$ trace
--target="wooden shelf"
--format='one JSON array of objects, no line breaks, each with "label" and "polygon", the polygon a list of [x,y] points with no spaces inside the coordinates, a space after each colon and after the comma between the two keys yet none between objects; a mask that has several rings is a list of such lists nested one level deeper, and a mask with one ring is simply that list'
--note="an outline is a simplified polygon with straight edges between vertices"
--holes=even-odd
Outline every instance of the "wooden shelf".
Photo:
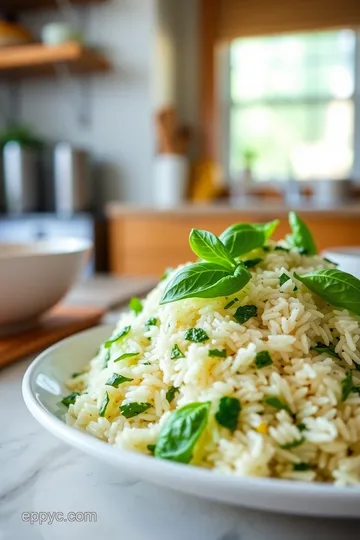
[{"label": "wooden shelf", "polygon": [[[12,12],[16,11],[29,10],[41,9],[52,8],[56,8],[57,4],[56,0],[1,0],[1,9],[8,10]],[[82,4],[99,3],[107,0],[71,0],[71,3],[76,4]]]},{"label": "wooden shelf", "polygon": [[35,44],[5,48],[0,50],[0,79],[4,77],[17,79],[27,77],[43,76],[56,74],[57,70],[62,66],[66,66],[70,73],[79,74],[85,74],[93,72],[106,71],[110,70],[110,65],[106,58],[100,53],[92,49],[83,46],[74,42],[70,42],[56,46],[48,46],[41,44]]}]

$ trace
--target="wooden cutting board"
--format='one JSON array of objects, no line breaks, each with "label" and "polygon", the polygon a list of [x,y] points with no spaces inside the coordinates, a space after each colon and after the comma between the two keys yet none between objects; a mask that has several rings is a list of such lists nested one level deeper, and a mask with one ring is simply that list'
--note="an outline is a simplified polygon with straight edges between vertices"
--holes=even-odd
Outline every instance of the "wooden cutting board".
[{"label": "wooden cutting board", "polygon": [[4,337],[0,337],[0,367],[10,364],[25,357],[38,352],[46,348],[60,340],[73,334],[96,325],[99,323],[105,312],[104,308],[86,306],[81,307],[64,305],[61,304],[52,310],[40,320],[38,325],[24,331]]}]

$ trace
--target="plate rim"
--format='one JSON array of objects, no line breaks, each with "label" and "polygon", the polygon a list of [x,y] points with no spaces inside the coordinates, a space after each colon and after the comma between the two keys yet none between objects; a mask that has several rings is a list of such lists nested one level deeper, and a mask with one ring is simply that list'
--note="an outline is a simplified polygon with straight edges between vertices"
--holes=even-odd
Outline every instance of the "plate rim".
[{"label": "plate rim", "polygon": [[[60,348],[72,341],[80,340],[88,334],[107,330],[111,332],[114,328],[114,324],[97,326],[75,334],[60,341],[41,352],[28,367],[22,381],[22,393],[25,404],[32,416],[48,431],[67,444],[76,448],[113,466],[124,466],[129,470],[136,470],[136,476],[146,481],[156,483],[151,478],[156,476],[160,479],[173,478],[181,474],[182,480],[209,488],[209,496],[201,495],[201,497],[226,503],[223,498],[210,490],[219,486],[223,489],[228,489],[233,493],[238,490],[245,490],[249,493],[255,493],[261,490],[273,495],[301,499],[318,496],[324,498],[330,503],[341,499],[343,507],[348,502],[360,504],[360,488],[353,486],[336,486],[331,484],[316,482],[310,483],[292,480],[262,477],[251,477],[233,476],[203,468],[159,459],[136,452],[115,447],[77,428],[68,425],[45,407],[37,396],[35,390],[35,378],[38,371],[47,360],[53,351]],[[279,510],[273,509],[269,504],[269,510],[273,512],[291,513],[304,515],[325,516],[329,514],[313,511]],[[338,517],[360,517],[360,510],[357,516],[353,513],[334,512],[330,514]],[[267,510],[263,505],[255,506],[249,503],[248,508]],[[172,487],[165,481],[156,481],[157,484],[166,487]],[[176,487],[172,488],[189,494],[192,492]],[[149,466],[152,470],[151,474],[147,473]],[[238,505],[245,507],[244,502]]]}]

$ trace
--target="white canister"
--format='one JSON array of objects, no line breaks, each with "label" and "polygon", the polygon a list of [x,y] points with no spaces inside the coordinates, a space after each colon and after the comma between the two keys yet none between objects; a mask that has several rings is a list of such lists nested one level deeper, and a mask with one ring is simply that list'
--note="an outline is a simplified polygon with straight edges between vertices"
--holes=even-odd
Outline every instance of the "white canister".
[{"label": "white canister", "polygon": [[181,155],[171,154],[160,154],[155,157],[154,165],[153,192],[153,199],[156,206],[160,208],[173,208],[185,202],[188,184],[189,170],[189,163],[187,157]]},{"label": "white canister", "polygon": [[82,43],[83,39],[79,31],[67,23],[57,22],[59,23],[49,23],[45,25],[42,29],[41,36],[42,42],[47,45],[54,46],[58,45],[72,41]]}]

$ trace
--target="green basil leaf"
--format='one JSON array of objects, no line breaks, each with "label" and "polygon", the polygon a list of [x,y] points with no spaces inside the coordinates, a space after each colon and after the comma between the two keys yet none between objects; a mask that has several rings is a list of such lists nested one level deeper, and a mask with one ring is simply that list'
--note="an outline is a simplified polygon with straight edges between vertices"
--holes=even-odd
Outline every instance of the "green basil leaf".
[{"label": "green basil leaf", "polygon": [[301,439],[297,439],[291,442],[281,445],[279,446],[283,449],[291,449],[299,446],[305,442],[305,438],[303,437],[299,438]]},{"label": "green basil leaf", "polygon": [[177,344],[176,343],[172,349],[170,358],[173,359],[184,358],[185,356],[179,348]]},{"label": "green basil leaf", "polygon": [[216,421],[222,426],[228,428],[232,433],[236,429],[241,408],[241,404],[239,399],[233,397],[225,396],[220,399],[219,406],[215,416]]},{"label": "green basil leaf", "polygon": [[225,349],[221,350],[215,349],[210,349],[208,352],[208,356],[211,357],[227,358],[227,352]]},{"label": "green basil leaf", "polygon": [[266,241],[266,236],[264,230],[257,229],[254,225],[243,223],[239,223],[229,227],[220,235],[220,239],[234,258],[238,257],[264,245]]},{"label": "green basil leaf", "polygon": [[126,377],[116,373],[113,373],[111,377],[109,378],[105,384],[111,386],[115,388],[118,388],[119,385],[124,383],[127,382],[133,381],[133,379],[129,378]]},{"label": "green basil leaf", "polygon": [[237,298],[235,298],[232,300],[224,306],[224,309],[228,309],[233,306],[233,305],[239,301],[239,299]]},{"label": "green basil leaf", "polygon": [[318,251],[315,242],[311,233],[307,226],[300,218],[295,212],[291,211],[289,214],[289,222],[292,232],[289,238],[290,243],[299,249],[304,251],[308,255],[315,255]]},{"label": "green basil leaf", "polygon": [[257,307],[253,305],[247,305],[243,306],[240,306],[236,311],[234,315],[235,320],[240,324],[244,324],[246,322],[251,318],[257,316]]},{"label": "green basil leaf", "polygon": [[312,470],[313,468],[311,465],[303,462],[299,463],[297,463],[293,465],[293,470],[296,471],[305,471]]},{"label": "green basil leaf", "polygon": [[108,349],[109,348],[110,348],[112,344],[117,342],[119,341],[129,333],[131,329],[131,326],[126,326],[117,334],[113,337],[108,340],[104,343],[104,347]]},{"label": "green basil leaf", "polygon": [[249,269],[252,268],[264,260],[261,258],[254,258],[256,259],[252,259],[243,261],[244,266]]},{"label": "green basil leaf", "polygon": [[137,315],[142,312],[143,308],[143,307],[142,303],[140,299],[136,297],[132,297],[130,300],[129,304],[129,308]]},{"label": "green basil leaf", "polygon": [[248,282],[251,278],[251,274],[243,265],[239,265],[235,270],[234,274],[230,274],[227,270],[215,264],[206,262],[204,263],[197,263],[184,267],[177,273],[168,284],[161,300],[159,304],[164,304],[188,298],[212,298],[231,295],[242,289]]},{"label": "green basil leaf", "polygon": [[174,398],[176,393],[179,392],[179,388],[172,386],[167,390],[166,395],[166,400],[170,403],[172,402]]},{"label": "green basil leaf", "polygon": [[104,417],[106,412],[106,410],[110,400],[107,392],[105,392],[103,400],[100,406],[99,412],[99,416],[102,417]]},{"label": "green basil leaf", "polygon": [[273,364],[273,362],[271,356],[268,351],[261,351],[256,354],[255,363],[256,367],[259,369],[266,367],[272,364]]},{"label": "green basil leaf", "polygon": [[294,415],[288,405],[283,402],[276,397],[272,396],[268,396],[263,399],[263,403],[267,404],[279,410],[284,410],[288,412],[292,417]]},{"label": "green basil leaf", "polygon": [[60,402],[68,408],[70,404],[74,404],[76,400],[76,399],[80,394],[77,392],[71,392],[70,394],[64,397]]},{"label": "green basil leaf", "polygon": [[154,454],[156,445],[154,444],[148,444],[147,446],[147,450],[152,454]]},{"label": "green basil leaf", "polygon": [[152,407],[152,405],[148,403],[139,402],[131,402],[133,403],[128,403],[120,406],[120,411],[123,416],[128,419],[138,415],[144,412],[148,409]]},{"label": "green basil leaf", "polygon": [[229,227],[220,235],[220,239],[230,252],[234,258],[238,257],[247,253],[254,249],[263,247],[266,242],[274,232],[279,223],[279,219],[271,222],[263,224],[256,224],[238,223]]},{"label": "green basil leaf", "polygon": [[138,356],[141,353],[137,352],[132,352],[134,353],[125,353],[121,355],[121,356],[114,360],[114,363],[124,360],[129,358]]},{"label": "green basil leaf", "polygon": [[319,296],[331,305],[337,307],[346,309],[360,316],[360,280],[352,275],[337,269],[320,269],[307,274],[299,275],[294,272],[294,276],[306,286],[310,291]]},{"label": "green basil leaf", "polygon": [[205,428],[207,424],[208,416],[210,408],[210,402],[197,402],[188,404],[172,413],[161,429],[155,449],[155,457],[183,463],[189,463],[192,458],[194,448]]},{"label": "green basil leaf", "polygon": [[214,263],[218,265],[233,271],[236,265],[235,261],[228,250],[217,236],[210,232],[196,229],[192,229],[190,234],[189,241],[192,251],[201,258],[208,262]]},{"label": "green basil leaf", "polygon": [[316,343],[318,344],[310,349],[319,353],[324,353],[337,359],[340,359],[340,357],[335,351],[335,347],[328,345],[330,346],[327,346],[321,343]]},{"label": "green basil leaf", "polygon": [[200,342],[204,342],[209,340],[209,336],[207,334],[203,329],[199,328],[191,328],[186,331],[185,336],[185,340],[198,343]]},{"label": "green basil leaf", "polygon": [[270,239],[276,229],[280,223],[280,220],[277,219],[270,222],[266,223],[253,224],[254,227],[264,233],[265,237],[266,240]]}]

